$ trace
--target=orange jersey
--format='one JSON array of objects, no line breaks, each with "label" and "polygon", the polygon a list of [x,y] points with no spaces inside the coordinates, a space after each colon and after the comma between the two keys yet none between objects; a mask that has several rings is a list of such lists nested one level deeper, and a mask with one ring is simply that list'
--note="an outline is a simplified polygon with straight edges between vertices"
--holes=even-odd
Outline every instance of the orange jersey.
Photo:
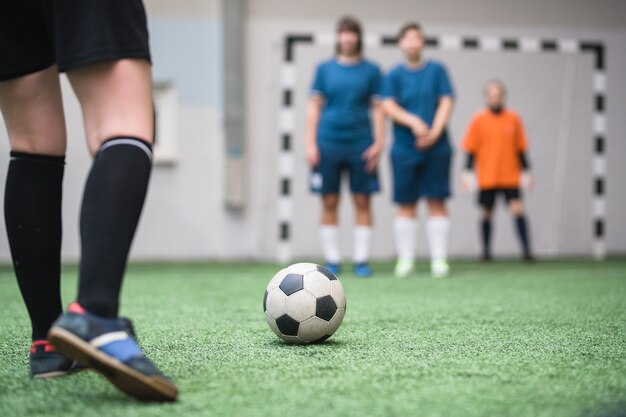
[{"label": "orange jersey", "polygon": [[463,142],[463,148],[468,152],[474,155],[478,176],[479,189],[502,188],[519,188],[521,169],[519,154],[527,150],[527,140],[521,120],[515,112],[505,109],[498,115],[489,110],[484,110],[475,115],[469,126]]}]

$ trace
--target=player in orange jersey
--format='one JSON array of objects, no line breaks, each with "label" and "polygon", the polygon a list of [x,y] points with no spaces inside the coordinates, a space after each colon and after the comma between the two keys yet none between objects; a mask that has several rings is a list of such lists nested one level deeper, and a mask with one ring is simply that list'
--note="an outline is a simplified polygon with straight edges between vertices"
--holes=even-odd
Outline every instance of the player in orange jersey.
[{"label": "player in orange jersey", "polygon": [[491,237],[493,210],[497,196],[502,193],[514,218],[516,230],[523,250],[523,258],[527,261],[532,261],[528,223],[523,209],[521,188],[528,188],[531,184],[530,169],[526,153],[528,144],[521,119],[516,113],[505,106],[506,88],[502,81],[492,80],[486,84],[484,91],[487,108],[476,114],[470,123],[462,145],[467,154],[466,171],[463,176],[463,187],[471,190],[475,183],[473,172],[475,167],[477,172],[479,196],[478,201],[482,209],[481,229],[482,239],[482,260],[487,261],[491,260]]}]

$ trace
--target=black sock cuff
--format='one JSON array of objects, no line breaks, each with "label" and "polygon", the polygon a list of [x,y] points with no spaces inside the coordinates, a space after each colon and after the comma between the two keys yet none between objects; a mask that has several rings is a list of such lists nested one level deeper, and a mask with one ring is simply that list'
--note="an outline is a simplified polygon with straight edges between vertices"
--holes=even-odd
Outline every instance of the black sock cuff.
[{"label": "black sock cuff", "polygon": [[117,136],[108,139],[103,142],[100,146],[98,153],[102,152],[107,149],[119,145],[126,145],[135,146],[140,149],[144,151],[149,158],[152,159],[152,144],[145,140],[138,137],[128,136]]},{"label": "black sock cuff", "polygon": [[10,153],[10,159],[13,161],[25,161],[45,163],[50,164],[62,166],[65,164],[65,155],[59,156],[48,155],[28,153],[24,152],[12,151]]}]

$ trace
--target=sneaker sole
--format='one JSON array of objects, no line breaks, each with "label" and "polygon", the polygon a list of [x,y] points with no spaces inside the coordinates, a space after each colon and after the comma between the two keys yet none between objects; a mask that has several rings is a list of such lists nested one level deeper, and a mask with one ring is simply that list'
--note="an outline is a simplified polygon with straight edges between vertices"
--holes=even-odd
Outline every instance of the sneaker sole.
[{"label": "sneaker sole", "polygon": [[35,379],[44,379],[60,377],[69,375],[72,372],[68,371],[51,371],[53,372],[48,372],[31,375]]},{"label": "sneaker sole", "polygon": [[157,376],[146,376],[125,365],[116,359],[111,357],[67,330],[57,327],[50,330],[48,334],[48,341],[62,354],[98,372],[121,391],[143,401],[176,401],[178,394],[177,387],[165,379]]},{"label": "sneaker sole", "polygon": [[76,361],[69,370],[61,371],[54,371],[36,374],[31,375],[35,379],[44,379],[61,377],[66,376],[87,370],[87,367],[75,367]]}]

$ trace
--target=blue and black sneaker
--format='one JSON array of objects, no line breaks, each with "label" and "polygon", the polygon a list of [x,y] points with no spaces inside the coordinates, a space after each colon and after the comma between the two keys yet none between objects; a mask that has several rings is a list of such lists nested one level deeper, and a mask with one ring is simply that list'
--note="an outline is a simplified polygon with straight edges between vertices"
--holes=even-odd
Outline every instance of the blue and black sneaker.
[{"label": "blue and black sneaker", "polygon": [[109,319],[96,316],[86,311],[77,303],[72,303],[65,314],[61,315],[53,324],[48,334],[48,341],[63,355],[93,369],[101,374],[120,390],[142,401],[176,401],[178,393],[177,388],[170,379],[164,376],[151,361],[146,358],[137,343],[129,320],[118,318]]},{"label": "blue and black sneaker", "polygon": [[39,379],[63,376],[81,370],[86,369],[75,361],[67,358],[56,351],[53,346],[49,344],[46,340],[35,340],[31,347],[29,357],[30,372],[32,377]]},{"label": "blue and black sneaker", "polygon": [[354,273],[357,277],[364,278],[371,277],[373,273],[372,269],[369,263],[365,262],[358,262],[360,263],[355,263],[353,269]]}]

